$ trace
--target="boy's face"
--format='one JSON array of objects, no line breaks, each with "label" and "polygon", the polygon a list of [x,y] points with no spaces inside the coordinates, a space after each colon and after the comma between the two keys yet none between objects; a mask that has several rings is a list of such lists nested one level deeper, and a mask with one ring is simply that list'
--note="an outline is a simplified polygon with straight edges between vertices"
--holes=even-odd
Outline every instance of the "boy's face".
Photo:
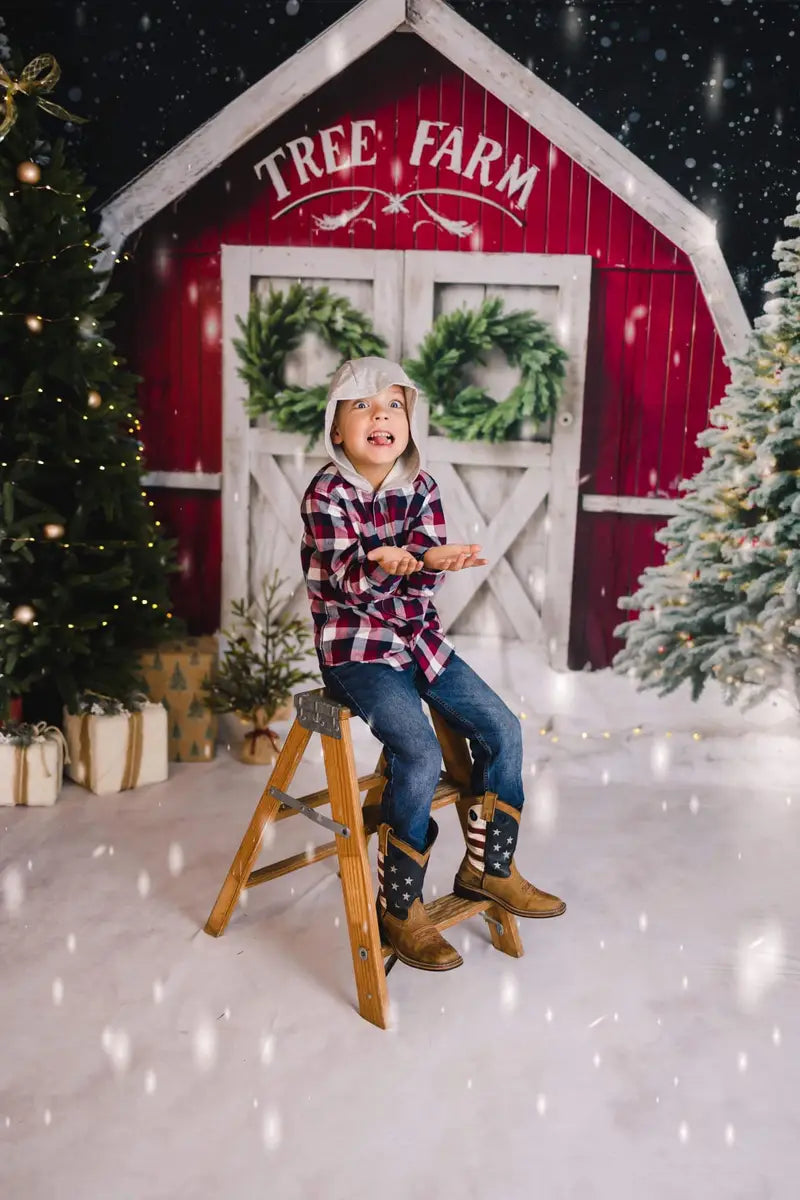
[{"label": "boy's face", "polygon": [[345,452],[355,469],[376,486],[385,478],[397,458],[401,456],[408,444],[410,433],[405,391],[400,385],[393,385],[374,396],[361,399],[339,401],[331,434],[334,445],[342,444]]}]

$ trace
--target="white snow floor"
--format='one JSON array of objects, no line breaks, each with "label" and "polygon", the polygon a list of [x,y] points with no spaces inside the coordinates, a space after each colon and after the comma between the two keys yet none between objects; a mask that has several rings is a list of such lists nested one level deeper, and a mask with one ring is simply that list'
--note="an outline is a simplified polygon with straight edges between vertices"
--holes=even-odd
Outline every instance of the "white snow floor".
[{"label": "white snow floor", "polygon": [[[5,1200],[442,1200],[493,1197],[503,1200],[796,1200],[800,1160],[799,883],[800,743],[795,714],[775,703],[746,720],[716,702],[639,696],[610,673],[556,675],[506,644],[457,637],[458,649],[525,718],[527,802],[518,859],[525,874],[569,903],[562,919],[520,922],[526,956],[516,961],[494,952],[480,918],[450,931],[466,965],[440,976],[396,965],[389,977],[395,1028],[383,1033],[358,1017],[335,858],[250,892],[220,940],[201,930],[264,784],[263,772],[237,763],[225,750],[208,766],[174,766],[168,783],[102,798],[69,784],[55,809],[0,812],[0,1196]],[[462,848],[455,812],[447,808],[429,872],[427,893],[449,891]],[[299,816],[282,824],[264,862],[330,836]],[[300,795],[324,784],[316,738],[291,790]],[[379,749],[364,725],[354,721],[359,773],[373,770]]]}]

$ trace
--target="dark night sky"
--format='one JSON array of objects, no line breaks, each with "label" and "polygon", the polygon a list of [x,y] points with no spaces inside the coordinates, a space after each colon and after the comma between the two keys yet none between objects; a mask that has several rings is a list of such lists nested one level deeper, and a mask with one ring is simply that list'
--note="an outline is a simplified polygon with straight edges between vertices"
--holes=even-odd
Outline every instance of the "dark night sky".
[{"label": "dark night sky", "polygon": [[[800,76],[800,0],[595,0],[583,4],[535,0],[450,0],[453,8],[567,97],[718,222],[719,240],[751,319],[761,310],[761,284],[775,273],[770,253],[776,238],[787,236],[782,219],[796,207],[800,138],[797,80]],[[50,50],[62,66],[62,81],[53,98],[93,120],[69,137],[95,191],[95,207],[249,86],[356,5],[354,0],[64,0],[3,0],[6,33],[25,58]]]}]

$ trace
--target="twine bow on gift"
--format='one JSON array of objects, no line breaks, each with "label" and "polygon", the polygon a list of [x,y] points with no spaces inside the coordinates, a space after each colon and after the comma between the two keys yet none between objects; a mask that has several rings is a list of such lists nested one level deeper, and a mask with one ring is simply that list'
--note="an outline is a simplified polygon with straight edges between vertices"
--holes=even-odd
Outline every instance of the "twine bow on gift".
[{"label": "twine bow on gift", "polygon": [[63,771],[63,764],[71,761],[66,740],[60,728],[40,722],[31,726],[31,741],[26,744],[17,744],[16,749],[16,765],[14,795],[14,804],[26,806],[28,802],[28,765],[27,754],[34,744],[39,745],[45,775],[49,778],[51,774],[47,764],[44,746],[50,735],[55,735],[56,741],[60,743],[61,758],[60,766]]},{"label": "twine bow on gift", "polygon": [[78,123],[86,123],[89,119],[72,114],[59,105],[42,97],[41,93],[49,93],[54,89],[61,75],[60,67],[52,54],[43,54],[31,60],[23,69],[19,77],[15,79],[0,62],[0,86],[5,89],[5,112],[0,127],[0,141],[2,141],[17,119],[16,94],[25,94],[34,99],[35,103],[46,112],[63,120]]}]

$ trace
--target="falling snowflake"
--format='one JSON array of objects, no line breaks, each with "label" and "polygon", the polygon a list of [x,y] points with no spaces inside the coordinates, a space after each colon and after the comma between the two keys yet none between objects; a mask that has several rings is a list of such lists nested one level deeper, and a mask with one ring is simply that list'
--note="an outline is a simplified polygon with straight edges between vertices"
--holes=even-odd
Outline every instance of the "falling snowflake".
[{"label": "falling snowflake", "polygon": [[506,974],[502,980],[501,993],[501,1008],[506,1012],[512,1012],[517,1008],[519,989],[517,980],[511,974]]},{"label": "falling snowflake", "polygon": [[783,929],[776,922],[772,921],[758,927],[749,927],[742,932],[737,948],[736,969],[739,999],[743,1008],[750,1010],[755,1008],[769,989],[779,980],[785,968],[786,953]]},{"label": "falling snowflake", "polygon": [[216,1029],[208,1017],[202,1017],[198,1021],[193,1032],[192,1041],[194,1060],[200,1070],[210,1070],[216,1063],[218,1050]]},{"label": "falling snowflake", "polygon": [[10,914],[14,914],[20,911],[24,902],[25,892],[22,873],[17,867],[9,867],[5,872],[2,879],[3,900],[6,911]]},{"label": "falling snowflake", "polygon": [[280,1145],[282,1140],[282,1124],[280,1115],[276,1109],[270,1108],[264,1115],[262,1126],[262,1134],[265,1146],[267,1150],[272,1151],[276,1150]]},{"label": "falling snowflake", "polygon": [[130,1063],[131,1055],[131,1046],[129,1036],[125,1030],[112,1028],[107,1026],[102,1032],[101,1041],[103,1048],[110,1059],[113,1067],[119,1073],[126,1071]]},{"label": "falling snowflake", "polygon": [[275,1047],[275,1039],[273,1034],[262,1037],[260,1054],[262,1065],[268,1065],[274,1061]]},{"label": "falling snowflake", "polygon": [[170,872],[173,876],[177,876],[182,872],[184,865],[184,855],[183,850],[180,844],[174,842],[169,846],[168,857],[168,864]]}]

